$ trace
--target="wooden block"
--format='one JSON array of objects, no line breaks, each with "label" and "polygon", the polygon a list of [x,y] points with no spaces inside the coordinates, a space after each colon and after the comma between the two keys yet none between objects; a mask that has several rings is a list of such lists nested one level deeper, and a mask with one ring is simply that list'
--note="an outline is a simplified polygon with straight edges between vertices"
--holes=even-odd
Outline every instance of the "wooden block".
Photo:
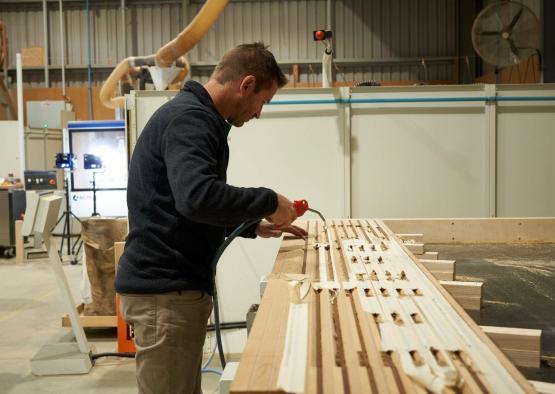
[{"label": "wooden block", "polygon": [[397,234],[395,235],[403,241],[412,241],[415,243],[422,243],[423,241],[423,234]]},{"label": "wooden block", "polygon": [[435,278],[440,281],[450,281],[454,280],[454,274],[451,272],[439,271],[433,270],[429,270],[430,272],[434,277]]},{"label": "wooden block", "polygon": [[536,391],[541,394],[555,394],[555,384],[546,382],[536,381],[530,380],[530,382],[533,386]]},{"label": "wooden block", "polygon": [[424,253],[424,244],[422,243],[404,243],[404,245],[409,251],[415,255],[423,255]]},{"label": "wooden block", "polygon": [[474,282],[452,281],[440,281],[440,283],[455,299],[464,309],[471,310],[480,310],[481,306],[481,298],[483,282]]},{"label": "wooden block", "polygon": [[21,233],[23,221],[21,220],[16,220],[15,223],[15,230],[16,246],[15,244],[16,250],[16,263],[21,265],[24,261],[24,248],[23,237]]},{"label": "wooden block", "polygon": [[533,367],[537,368],[540,366],[541,346],[541,330],[504,327],[480,326],[483,330],[492,340],[507,356],[515,365],[525,367]]},{"label": "wooden block", "polygon": [[[117,316],[79,316],[80,323],[83,328],[100,328],[117,327]],[[62,327],[71,327],[71,323],[68,314],[62,317]]]},{"label": "wooden block", "polygon": [[424,233],[424,243],[536,243],[555,242],[555,218],[549,218],[442,218],[432,218],[428,219],[385,219],[385,224],[396,233]]},{"label": "wooden block", "polygon": [[425,252],[418,258],[429,260],[437,260],[438,258],[438,252]]},{"label": "wooden block", "polygon": [[[86,316],[82,315],[84,308],[84,304],[82,303],[75,307],[79,315],[80,322],[83,328],[96,328],[117,327],[117,316]],[[71,324],[68,313],[62,317],[62,327],[71,327]]]},{"label": "wooden block", "polygon": [[44,66],[44,51],[42,47],[30,47],[28,48],[22,48],[21,51],[22,62],[22,66]]},{"label": "wooden block", "polygon": [[420,259],[420,261],[426,268],[430,270],[443,271],[447,271],[454,272],[455,268],[455,260],[434,260]]}]

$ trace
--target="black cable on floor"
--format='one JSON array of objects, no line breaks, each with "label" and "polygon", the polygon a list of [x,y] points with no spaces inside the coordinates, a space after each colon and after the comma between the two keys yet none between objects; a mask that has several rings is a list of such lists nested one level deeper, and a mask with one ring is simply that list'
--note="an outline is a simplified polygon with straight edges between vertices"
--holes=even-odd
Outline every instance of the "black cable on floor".
[{"label": "black cable on floor", "polygon": [[107,352],[103,353],[92,354],[90,359],[94,360],[103,357],[107,357],[111,356],[118,357],[135,358],[135,353],[133,352]]}]

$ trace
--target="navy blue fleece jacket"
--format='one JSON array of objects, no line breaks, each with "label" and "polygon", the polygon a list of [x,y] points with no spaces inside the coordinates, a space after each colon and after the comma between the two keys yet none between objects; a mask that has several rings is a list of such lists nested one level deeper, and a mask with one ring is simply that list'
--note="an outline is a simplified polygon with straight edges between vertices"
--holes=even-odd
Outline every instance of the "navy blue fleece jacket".
[{"label": "navy blue fleece jacket", "polygon": [[[241,188],[226,184],[226,173],[229,156],[227,137],[230,127],[217,111],[207,91],[197,82],[189,81],[174,99],[160,107],[149,120],[136,144],[130,164],[127,193],[129,216],[129,233],[114,283],[117,293],[149,294],[183,290],[201,290],[212,293],[211,262],[218,248],[227,234],[244,221],[264,217],[274,212],[277,206],[277,196],[274,191],[264,188]],[[254,225],[246,231],[245,236],[254,237]]]}]

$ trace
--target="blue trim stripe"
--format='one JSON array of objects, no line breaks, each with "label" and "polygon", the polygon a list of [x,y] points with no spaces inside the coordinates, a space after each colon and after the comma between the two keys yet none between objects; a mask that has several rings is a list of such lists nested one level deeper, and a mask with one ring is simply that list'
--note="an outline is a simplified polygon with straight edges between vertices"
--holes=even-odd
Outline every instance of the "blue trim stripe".
[{"label": "blue trim stripe", "polygon": [[347,104],[370,103],[415,103],[438,102],[490,102],[513,101],[555,101],[555,96],[482,96],[480,97],[426,97],[404,98],[369,98],[327,99],[290,100],[285,100],[271,101],[269,105],[299,105],[322,104]]},{"label": "blue trim stripe", "polygon": [[115,121],[72,121],[68,122],[68,129],[102,129],[121,128],[125,128],[125,122],[122,120],[117,120]]}]

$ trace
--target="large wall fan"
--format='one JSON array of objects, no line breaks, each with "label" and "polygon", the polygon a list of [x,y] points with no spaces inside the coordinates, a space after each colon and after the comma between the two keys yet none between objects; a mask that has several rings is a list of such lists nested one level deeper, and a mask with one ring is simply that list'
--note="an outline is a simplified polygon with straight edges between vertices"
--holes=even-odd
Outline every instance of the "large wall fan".
[{"label": "large wall fan", "polygon": [[485,61],[497,67],[502,67],[517,64],[526,59],[533,54],[539,54],[540,29],[538,19],[531,9],[521,3],[510,1],[498,1],[483,9],[475,19],[472,29],[472,40],[474,48],[480,57]]}]

